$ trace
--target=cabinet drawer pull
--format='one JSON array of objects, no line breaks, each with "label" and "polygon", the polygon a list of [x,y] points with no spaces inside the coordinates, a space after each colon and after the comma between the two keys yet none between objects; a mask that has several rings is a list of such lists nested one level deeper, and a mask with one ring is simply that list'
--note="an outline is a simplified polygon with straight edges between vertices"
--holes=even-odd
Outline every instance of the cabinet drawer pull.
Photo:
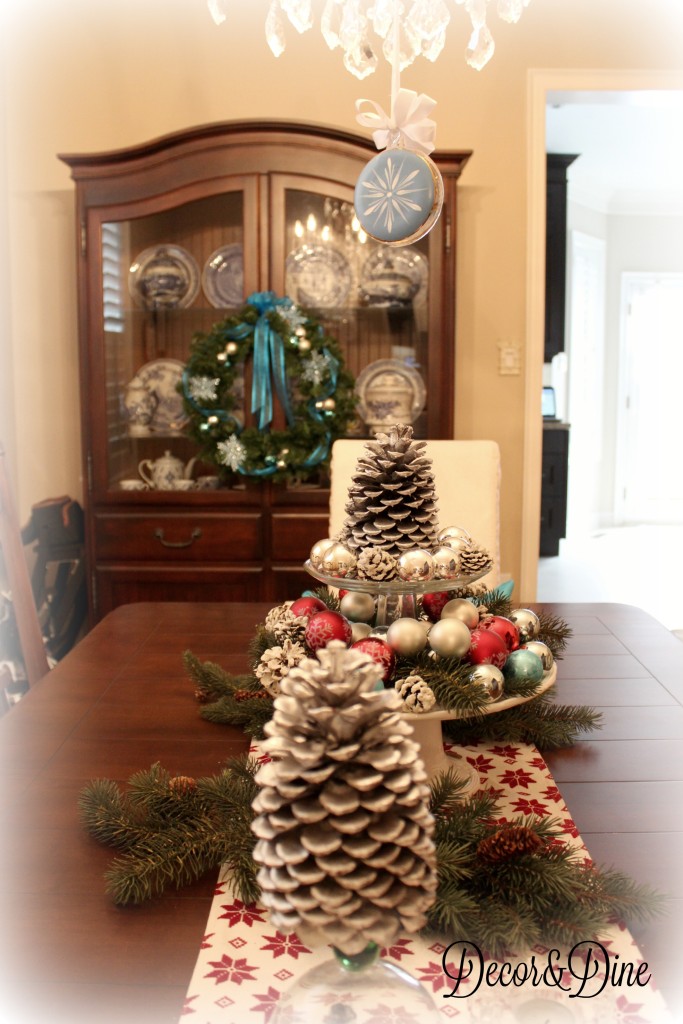
[{"label": "cabinet drawer pull", "polygon": [[192,531],[190,538],[185,541],[173,542],[169,541],[164,538],[164,532],[163,528],[157,528],[154,532],[154,537],[159,540],[162,545],[167,548],[186,548],[191,546],[195,540],[201,538],[202,534],[201,529],[196,527]]}]

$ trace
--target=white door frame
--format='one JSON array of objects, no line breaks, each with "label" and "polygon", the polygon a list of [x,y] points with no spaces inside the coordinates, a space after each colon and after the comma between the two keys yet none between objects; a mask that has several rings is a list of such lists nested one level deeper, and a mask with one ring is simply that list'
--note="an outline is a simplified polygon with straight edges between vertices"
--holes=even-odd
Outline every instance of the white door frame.
[{"label": "white door frame", "polygon": [[529,69],[527,73],[527,263],[526,267],[527,351],[525,362],[525,393],[523,459],[521,560],[519,592],[526,601],[536,597],[540,531],[540,513],[542,440],[542,421],[538,414],[539,396],[541,392],[544,342],[546,175],[545,126],[547,93],[556,90],[595,90],[618,91],[649,90],[683,90],[683,74],[679,71],[596,69]]}]

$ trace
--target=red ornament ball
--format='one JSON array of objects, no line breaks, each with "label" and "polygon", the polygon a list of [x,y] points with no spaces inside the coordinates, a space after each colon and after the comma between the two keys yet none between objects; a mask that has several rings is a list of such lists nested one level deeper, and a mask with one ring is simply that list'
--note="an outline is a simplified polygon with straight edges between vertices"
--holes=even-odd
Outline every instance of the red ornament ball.
[{"label": "red ornament ball", "polygon": [[314,597],[309,596],[305,597],[301,597],[294,601],[290,607],[291,613],[298,617],[304,617],[308,619],[313,615],[319,612],[326,610],[327,607],[321,599]]},{"label": "red ornament ball", "polygon": [[435,592],[433,593],[425,593],[422,598],[422,606],[424,612],[432,622],[436,622],[440,619],[442,610],[446,603],[450,600],[451,596],[449,592]]},{"label": "red ornament ball", "polygon": [[482,620],[479,628],[489,630],[501,637],[505,643],[506,647],[509,652],[518,649],[520,644],[519,632],[515,624],[509,619],[503,616],[489,615]]},{"label": "red ornament ball", "polygon": [[327,609],[324,611],[320,611],[312,615],[308,622],[305,633],[305,639],[308,646],[314,651],[324,648],[331,640],[342,640],[348,647],[352,639],[352,632],[351,625],[346,618],[337,612]]},{"label": "red ornament ball", "polygon": [[491,630],[477,628],[471,632],[471,644],[467,657],[471,664],[491,664],[502,670],[509,652],[504,640],[496,633]]},{"label": "red ornament ball", "polygon": [[381,639],[376,637],[367,637],[354,642],[351,646],[352,649],[361,651],[369,655],[383,670],[383,674],[382,679],[385,685],[389,682],[393,675],[396,660],[396,656],[394,651],[388,643]]}]

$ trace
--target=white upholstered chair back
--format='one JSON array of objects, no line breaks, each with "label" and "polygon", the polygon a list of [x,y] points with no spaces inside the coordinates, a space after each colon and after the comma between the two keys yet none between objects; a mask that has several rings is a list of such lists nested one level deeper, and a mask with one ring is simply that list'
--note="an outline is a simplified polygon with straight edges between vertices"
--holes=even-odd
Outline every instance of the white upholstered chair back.
[{"label": "white upholstered chair back", "polygon": [[[440,528],[455,525],[465,528],[479,545],[488,551],[493,561],[492,569],[481,582],[492,588],[500,583],[500,453],[497,443],[487,440],[429,440],[426,447],[426,455],[432,460]],[[362,440],[343,439],[335,442],[332,449],[329,535],[334,536],[342,527],[346,516],[345,509],[348,489],[359,457],[366,443]]]}]

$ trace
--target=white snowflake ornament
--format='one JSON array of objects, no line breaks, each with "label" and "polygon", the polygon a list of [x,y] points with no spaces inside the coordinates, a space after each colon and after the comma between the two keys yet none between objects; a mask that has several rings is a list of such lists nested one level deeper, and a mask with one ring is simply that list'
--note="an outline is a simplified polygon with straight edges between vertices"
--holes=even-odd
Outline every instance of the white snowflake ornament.
[{"label": "white snowflake ornament", "polygon": [[307,319],[306,315],[294,304],[289,307],[281,308],[278,311],[281,317],[287,324],[291,334],[295,334],[299,328],[303,328]]},{"label": "white snowflake ornament", "polygon": [[220,378],[211,378],[207,376],[194,376],[189,379],[188,384],[188,391],[190,398],[198,402],[209,402],[216,401],[218,397],[217,390],[220,383]]},{"label": "white snowflake ornament", "polygon": [[218,442],[217,446],[218,457],[219,461],[230,468],[235,473],[245,461],[247,452],[245,447],[239,440],[236,434],[232,434],[227,440]]},{"label": "white snowflake ornament", "polygon": [[313,352],[305,362],[301,375],[302,380],[309,382],[315,386],[320,385],[329,371],[329,360],[327,356],[319,352]]}]

